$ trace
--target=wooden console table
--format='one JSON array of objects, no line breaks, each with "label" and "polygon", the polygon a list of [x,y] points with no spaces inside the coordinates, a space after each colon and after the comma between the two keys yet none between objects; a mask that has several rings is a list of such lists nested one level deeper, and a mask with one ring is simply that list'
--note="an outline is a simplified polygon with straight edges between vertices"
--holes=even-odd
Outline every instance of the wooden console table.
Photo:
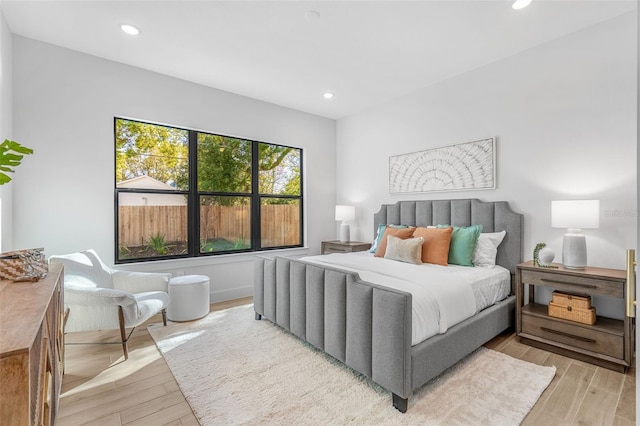
[{"label": "wooden console table", "polygon": [[53,425],[56,416],[64,366],[63,270],[62,265],[50,265],[47,277],[37,282],[24,282],[0,281],[0,425]]}]

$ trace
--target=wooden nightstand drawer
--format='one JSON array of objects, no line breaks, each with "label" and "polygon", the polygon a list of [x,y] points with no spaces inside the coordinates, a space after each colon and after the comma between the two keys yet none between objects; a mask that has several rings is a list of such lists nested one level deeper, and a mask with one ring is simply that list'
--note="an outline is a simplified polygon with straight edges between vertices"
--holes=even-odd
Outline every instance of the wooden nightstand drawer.
[{"label": "wooden nightstand drawer", "polygon": [[624,298],[623,288],[620,284],[614,281],[595,278],[573,276],[569,274],[560,274],[555,272],[522,270],[522,283],[529,284],[547,286],[563,291],[586,294],[598,294],[618,298]]},{"label": "wooden nightstand drawer", "polygon": [[[624,357],[624,341],[623,336],[609,333],[593,327],[586,327],[564,321],[528,315],[522,315],[522,333],[543,338],[552,341],[619,359]],[[600,323],[606,319],[599,318]]]},{"label": "wooden nightstand drawer", "polygon": [[349,242],[331,241],[323,241],[321,245],[321,254],[344,253],[349,253],[354,252],[365,251],[372,247],[370,243],[359,242],[353,241]]},{"label": "wooden nightstand drawer", "polygon": [[333,246],[326,246],[323,254],[340,253],[349,253],[353,251],[349,248]]}]

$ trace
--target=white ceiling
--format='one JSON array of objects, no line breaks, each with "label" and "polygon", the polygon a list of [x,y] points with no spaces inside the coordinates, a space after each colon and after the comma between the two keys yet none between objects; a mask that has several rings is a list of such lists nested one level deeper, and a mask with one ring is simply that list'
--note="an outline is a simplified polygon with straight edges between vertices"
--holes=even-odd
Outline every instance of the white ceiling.
[{"label": "white ceiling", "polygon": [[[190,81],[326,117],[338,119],[546,42],[636,9],[636,0],[565,1],[557,0],[535,0],[527,9],[512,10],[510,0],[382,1],[105,1],[96,0],[64,1],[0,0],[0,5],[12,33]],[[120,23],[132,23],[143,32],[137,37],[127,36],[119,30]],[[322,95],[328,91],[335,93],[334,99],[325,100]],[[318,11],[319,17],[310,17],[309,11]]]}]

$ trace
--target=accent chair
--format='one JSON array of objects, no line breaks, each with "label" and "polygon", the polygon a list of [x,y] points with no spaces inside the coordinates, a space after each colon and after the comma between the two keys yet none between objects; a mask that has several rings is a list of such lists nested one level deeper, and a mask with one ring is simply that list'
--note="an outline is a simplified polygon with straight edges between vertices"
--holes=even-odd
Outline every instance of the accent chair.
[{"label": "accent chair", "polygon": [[[74,332],[120,329],[121,342],[112,342],[122,344],[125,360],[128,359],[127,341],[136,327],[158,313],[162,313],[163,322],[166,327],[166,309],[169,303],[168,286],[172,274],[166,273],[156,273],[121,271],[107,267],[94,250],[91,249],[76,253],[49,256],[49,264],[60,263],[64,265],[64,281],[65,333]],[[131,327],[129,334],[125,331]]]}]

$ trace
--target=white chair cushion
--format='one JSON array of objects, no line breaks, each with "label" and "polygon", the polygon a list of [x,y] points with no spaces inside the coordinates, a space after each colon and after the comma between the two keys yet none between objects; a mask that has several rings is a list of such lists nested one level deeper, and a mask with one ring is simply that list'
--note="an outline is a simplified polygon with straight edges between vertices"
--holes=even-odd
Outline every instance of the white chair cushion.
[{"label": "white chair cushion", "polygon": [[146,292],[134,294],[138,308],[138,317],[132,320],[127,320],[125,315],[125,325],[128,327],[134,327],[143,323],[163,309],[165,309],[169,303],[169,296],[167,293],[156,291]]}]

